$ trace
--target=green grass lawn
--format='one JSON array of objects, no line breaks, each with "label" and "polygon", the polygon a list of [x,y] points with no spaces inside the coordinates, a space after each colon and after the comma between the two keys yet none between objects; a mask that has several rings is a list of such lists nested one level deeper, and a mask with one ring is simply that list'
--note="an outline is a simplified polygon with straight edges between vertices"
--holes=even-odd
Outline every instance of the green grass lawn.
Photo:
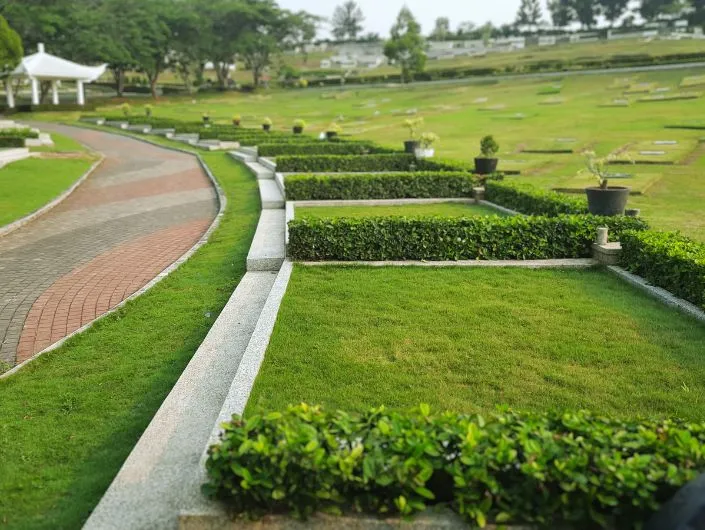
[{"label": "green grass lawn", "polygon": [[676,416],[697,420],[705,419],[705,326],[641,294],[603,270],[451,269],[403,268],[313,267],[296,266],[247,410],[278,409],[303,401],[351,411],[382,405],[399,410],[425,402],[437,408],[459,411],[488,411],[501,404],[537,411],[556,408],[586,409],[623,416]]},{"label": "green grass lawn", "polygon": [[456,203],[433,203],[429,204],[386,205],[364,206],[360,205],[342,206],[332,206],[296,207],[295,214],[297,218],[307,217],[312,218],[359,217],[384,216],[432,216],[455,217],[467,217],[493,215],[506,215],[497,210],[483,205]]},{"label": "green grass lawn", "polygon": [[55,198],[68,188],[86,172],[95,161],[93,157],[86,156],[78,158],[54,158],[50,159],[30,158],[12,163],[0,169],[0,226],[8,224],[37,210]]},{"label": "green grass lawn", "polygon": [[228,197],[228,208],[220,226],[205,245],[185,264],[149,292],[98,323],[89,331],[70,340],[62,347],[43,356],[9,379],[0,381],[0,528],[25,529],[74,529],[80,527],[109,485],[133,447],[207,333],[245,272],[245,260],[259,215],[259,200],[256,182],[250,173],[224,153],[203,155]]},{"label": "green grass lawn", "polygon": [[79,142],[72,138],[67,136],[55,133],[50,133],[54,144],[53,146],[42,146],[29,148],[31,152],[58,152],[60,153],[65,152],[82,152],[86,151],[86,147]]}]

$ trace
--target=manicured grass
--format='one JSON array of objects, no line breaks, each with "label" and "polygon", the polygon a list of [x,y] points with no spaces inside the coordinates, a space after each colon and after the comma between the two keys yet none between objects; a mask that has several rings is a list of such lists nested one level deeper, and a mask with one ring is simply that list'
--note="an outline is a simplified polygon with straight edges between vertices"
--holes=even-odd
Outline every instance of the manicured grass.
[{"label": "manicured grass", "polygon": [[107,488],[127,456],[202,341],[245,272],[245,260],[259,215],[259,200],[256,182],[249,172],[223,154],[204,154],[205,159],[220,182],[228,199],[228,208],[220,226],[210,239],[189,261],[149,292],[98,323],[89,331],[68,341],[63,347],[42,357],[8,380],[0,381],[0,527],[18,529],[72,529],[80,527]]},{"label": "manicured grass", "polygon": [[705,326],[651,299],[602,270],[460,269],[323,267],[296,266],[247,410],[249,414],[260,407],[276,410],[303,401],[346,410],[359,410],[381,405],[401,410],[425,401],[438,409],[461,411],[488,411],[501,404],[537,411],[556,408],[585,409],[624,416],[676,416],[697,420],[705,419]]},{"label": "manicured grass", "polygon": [[363,206],[354,205],[348,206],[330,206],[296,207],[295,214],[297,218],[309,217],[314,218],[349,217],[400,216],[432,216],[455,217],[467,217],[491,215],[499,215],[504,216],[504,214],[492,208],[482,205],[455,203],[433,203],[428,204],[387,205]]},{"label": "manicured grass", "polygon": [[43,146],[30,148],[31,151],[36,152],[83,152],[87,150],[81,143],[67,136],[55,133],[50,133],[54,144],[53,146]]},{"label": "manicured grass", "polygon": [[93,157],[85,157],[77,158],[48,159],[31,158],[12,163],[0,169],[0,226],[6,225],[31,213],[51,201],[67,189],[86,172],[95,161]]}]

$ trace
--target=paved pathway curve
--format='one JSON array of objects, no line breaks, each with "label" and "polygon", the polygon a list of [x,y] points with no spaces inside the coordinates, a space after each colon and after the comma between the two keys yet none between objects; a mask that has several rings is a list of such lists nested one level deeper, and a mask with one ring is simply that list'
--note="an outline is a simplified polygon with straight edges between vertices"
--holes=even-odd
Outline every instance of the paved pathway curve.
[{"label": "paved pathway curve", "polygon": [[212,185],[194,157],[164,149],[118,135],[57,125],[45,125],[42,129],[67,135],[104,154],[105,161],[68,199],[41,218],[0,239],[0,360],[11,365],[19,364],[112,308],[148,283],[195,244],[207,229],[217,213],[217,198]]}]

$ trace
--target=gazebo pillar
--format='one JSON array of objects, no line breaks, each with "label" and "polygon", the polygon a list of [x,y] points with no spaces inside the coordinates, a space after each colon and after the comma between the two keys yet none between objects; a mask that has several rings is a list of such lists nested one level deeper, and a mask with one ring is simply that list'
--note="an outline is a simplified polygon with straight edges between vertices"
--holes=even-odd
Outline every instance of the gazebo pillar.
[{"label": "gazebo pillar", "polygon": [[58,105],[59,103],[59,99],[58,84],[56,80],[55,80],[53,81],[52,82],[52,104],[54,105]]},{"label": "gazebo pillar", "polygon": [[13,93],[11,78],[5,81],[6,96],[8,108],[13,109],[11,108],[15,108],[14,94]]},{"label": "gazebo pillar", "polygon": [[32,105],[39,105],[40,101],[39,88],[39,81],[35,78],[31,78],[31,97]]},{"label": "gazebo pillar", "polygon": [[84,89],[84,83],[81,79],[76,82],[77,90],[77,102],[80,106],[85,104]]}]

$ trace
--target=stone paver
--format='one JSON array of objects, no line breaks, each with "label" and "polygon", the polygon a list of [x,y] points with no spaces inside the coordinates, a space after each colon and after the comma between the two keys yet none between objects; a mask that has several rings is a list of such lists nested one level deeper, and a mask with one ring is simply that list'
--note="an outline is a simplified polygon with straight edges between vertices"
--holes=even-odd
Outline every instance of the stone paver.
[{"label": "stone paver", "polygon": [[207,229],[217,213],[217,200],[212,185],[194,157],[160,148],[120,136],[68,127],[48,125],[41,128],[71,136],[106,156],[104,163],[72,196],[45,216],[0,239],[0,360],[13,365],[24,361],[112,308],[148,283],[195,244]]}]

